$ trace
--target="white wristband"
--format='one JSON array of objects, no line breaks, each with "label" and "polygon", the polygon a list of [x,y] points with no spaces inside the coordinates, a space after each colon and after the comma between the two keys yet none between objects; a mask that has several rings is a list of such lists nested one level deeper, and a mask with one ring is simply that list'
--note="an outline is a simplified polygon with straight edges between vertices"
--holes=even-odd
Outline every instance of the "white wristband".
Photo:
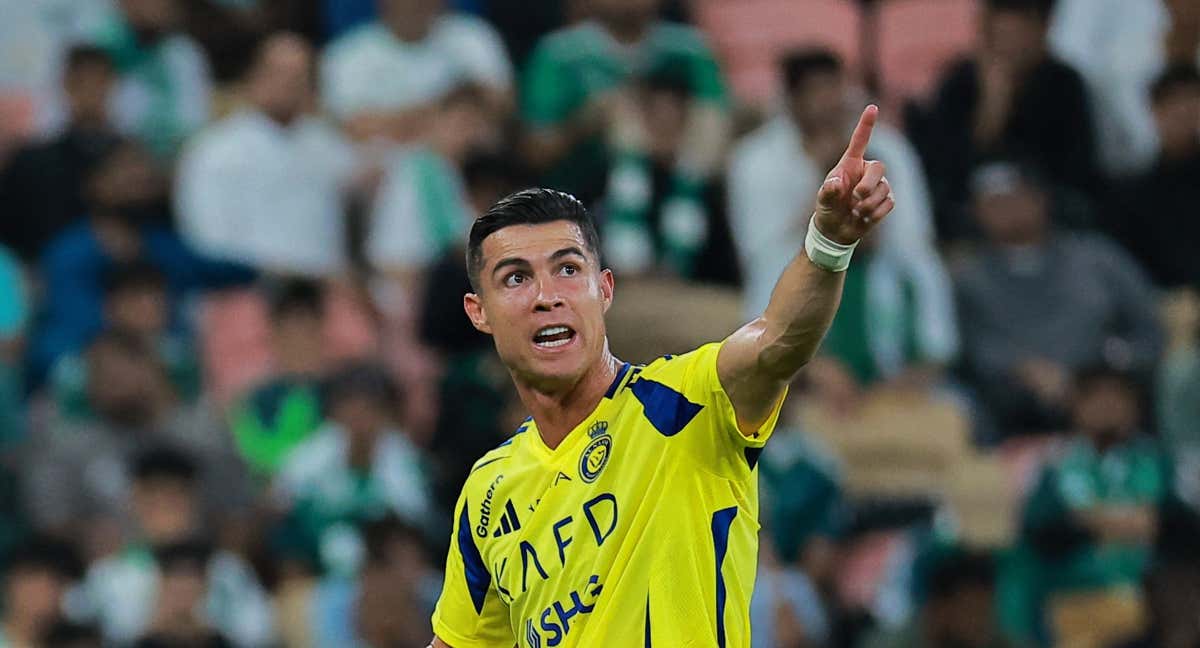
[{"label": "white wristband", "polygon": [[809,221],[805,242],[805,250],[810,260],[818,267],[833,272],[842,272],[847,269],[858,241],[848,245],[839,243],[830,239],[821,233],[816,226],[815,218]]}]

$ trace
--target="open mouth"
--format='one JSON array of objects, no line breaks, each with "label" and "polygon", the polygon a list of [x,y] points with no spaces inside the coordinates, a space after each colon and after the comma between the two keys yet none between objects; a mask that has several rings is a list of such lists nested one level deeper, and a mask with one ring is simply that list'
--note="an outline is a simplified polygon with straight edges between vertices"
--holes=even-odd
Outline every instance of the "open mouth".
[{"label": "open mouth", "polygon": [[539,347],[548,349],[560,347],[569,343],[575,338],[576,334],[573,330],[565,326],[558,325],[545,327],[537,331],[533,338],[534,344]]}]

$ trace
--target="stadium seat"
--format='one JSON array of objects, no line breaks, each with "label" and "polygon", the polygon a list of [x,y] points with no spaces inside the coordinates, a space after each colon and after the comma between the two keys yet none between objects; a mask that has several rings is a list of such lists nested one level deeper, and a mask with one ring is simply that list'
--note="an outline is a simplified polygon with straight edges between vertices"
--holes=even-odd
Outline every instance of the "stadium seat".
[{"label": "stadium seat", "polygon": [[777,61],[787,51],[806,46],[826,46],[838,53],[854,70],[858,66],[861,16],[857,1],[851,0],[741,0],[734,2],[727,0],[700,0],[694,4],[697,23],[709,34],[737,97],[750,104],[763,105],[776,96],[778,87]]},{"label": "stadium seat", "polygon": [[884,97],[893,102],[911,99],[923,99],[935,90],[935,85],[948,64],[971,50],[976,39],[979,4],[978,0],[887,0],[880,5],[878,17],[878,68]]},{"label": "stadium seat", "polygon": [[1010,487],[1009,476],[1002,461],[995,455],[977,455],[965,459],[951,469],[946,482],[947,498],[956,519],[959,537],[967,544],[976,547],[999,548],[1009,546],[1016,539],[1019,501],[1018,494]]}]

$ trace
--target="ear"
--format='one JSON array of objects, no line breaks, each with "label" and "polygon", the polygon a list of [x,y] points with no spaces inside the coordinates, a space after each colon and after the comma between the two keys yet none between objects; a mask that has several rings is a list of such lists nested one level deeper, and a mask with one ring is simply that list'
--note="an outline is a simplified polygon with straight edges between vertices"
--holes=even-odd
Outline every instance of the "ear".
[{"label": "ear", "polygon": [[486,334],[492,334],[492,330],[487,318],[482,301],[479,295],[475,293],[465,293],[463,303],[464,309],[473,326],[478,330]]},{"label": "ear", "polygon": [[614,277],[612,271],[606,268],[601,271],[601,279],[600,286],[602,294],[602,298],[604,303],[603,308],[603,312],[607,313],[612,303],[614,296]]}]

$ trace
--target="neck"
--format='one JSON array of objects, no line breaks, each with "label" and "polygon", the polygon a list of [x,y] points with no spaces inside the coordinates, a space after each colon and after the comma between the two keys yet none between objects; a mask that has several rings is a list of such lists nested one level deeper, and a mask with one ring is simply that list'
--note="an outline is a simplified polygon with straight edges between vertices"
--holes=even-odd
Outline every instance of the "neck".
[{"label": "neck", "polygon": [[574,384],[561,388],[545,388],[533,385],[513,375],[519,397],[533,418],[545,444],[552,449],[557,448],[571,431],[593,412],[616,376],[620,362],[611,353],[606,344],[601,360],[590,369]]}]

